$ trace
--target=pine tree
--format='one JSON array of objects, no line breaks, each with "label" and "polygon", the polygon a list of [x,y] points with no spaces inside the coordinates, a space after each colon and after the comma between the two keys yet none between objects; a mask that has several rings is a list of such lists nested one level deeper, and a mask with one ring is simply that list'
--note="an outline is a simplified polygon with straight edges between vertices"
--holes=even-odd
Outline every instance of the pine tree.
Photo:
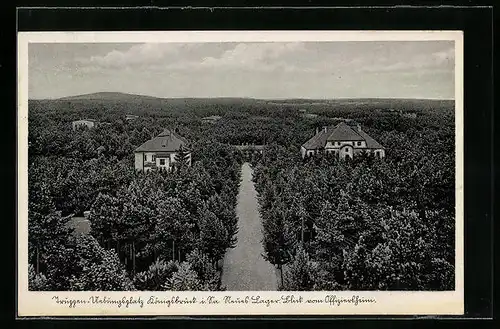
[{"label": "pine tree", "polygon": [[178,271],[174,272],[172,276],[164,285],[164,289],[172,291],[199,291],[203,290],[203,285],[198,276],[196,272],[191,267],[190,263],[186,262],[182,262],[179,267]]},{"label": "pine tree", "polygon": [[42,273],[37,274],[33,265],[29,263],[28,274],[28,290],[31,291],[42,291],[47,290],[47,280],[46,276]]},{"label": "pine tree", "polygon": [[69,232],[67,225],[67,218],[62,216],[60,211],[56,211],[55,205],[49,194],[48,186],[42,183],[39,187],[31,187],[30,191],[28,209],[28,233],[29,253],[32,257],[31,262],[35,264],[35,273],[40,273],[41,267],[45,264],[44,257],[53,244],[57,244],[62,239],[64,239]]},{"label": "pine tree", "polygon": [[111,291],[134,290],[134,287],[118,257],[114,250],[106,250],[100,246],[98,242],[90,235],[85,235],[80,234],[69,236],[67,242],[53,247],[48,254],[46,278],[47,277],[48,290],[89,291]]},{"label": "pine tree", "polygon": [[89,219],[92,224],[92,230],[91,234],[103,245],[107,245],[109,240],[117,240],[117,231],[123,209],[122,208],[122,204],[119,199],[110,195],[100,193],[97,197],[90,211]]},{"label": "pine tree", "polygon": [[230,239],[226,228],[221,220],[218,217],[206,208],[201,213],[198,219],[198,225],[200,233],[198,244],[200,250],[208,255],[212,263],[214,264],[222,258],[230,244]]},{"label": "pine tree", "polygon": [[236,203],[230,201],[227,195],[213,194],[215,195],[210,196],[206,204],[208,209],[216,215],[218,219],[222,222],[227,231],[229,240],[228,243],[228,247],[231,248],[235,247],[236,243],[236,235],[238,231],[238,221],[235,209]]},{"label": "pine tree", "polygon": [[217,291],[221,290],[220,272],[217,271],[215,266],[211,263],[207,255],[203,253],[197,249],[195,249],[187,255],[186,260],[191,266],[191,267],[197,274],[200,280],[206,289],[203,290]]},{"label": "pine tree", "polygon": [[284,281],[283,285],[282,290],[291,291],[306,291],[311,290],[314,284],[314,280],[311,276],[311,265],[309,261],[309,257],[303,247],[299,245],[294,259],[286,269],[284,276]]},{"label": "pine tree", "polygon": [[293,235],[289,227],[285,221],[286,211],[283,207],[277,206],[272,209],[270,215],[264,217],[263,224],[263,231],[264,237],[263,242],[265,254],[264,258],[272,264],[276,266],[280,272],[281,280],[283,284],[283,265],[288,263],[291,258],[291,249],[293,245]]},{"label": "pine tree", "polygon": [[178,271],[179,266],[178,262],[170,261],[167,262],[163,260],[157,260],[152,263],[146,271],[141,272],[137,273],[134,279],[134,283],[135,287],[139,290],[155,291],[159,291],[164,288],[164,284],[168,279],[172,277],[173,273]]},{"label": "pine tree", "polygon": [[189,212],[185,210],[181,200],[177,198],[167,197],[158,201],[156,211],[156,217],[155,228],[150,235],[150,239],[155,257],[162,257],[166,259],[176,260],[180,261],[178,258],[179,250],[187,250],[192,240],[192,231],[193,225],[190,221],[190,216]]}]

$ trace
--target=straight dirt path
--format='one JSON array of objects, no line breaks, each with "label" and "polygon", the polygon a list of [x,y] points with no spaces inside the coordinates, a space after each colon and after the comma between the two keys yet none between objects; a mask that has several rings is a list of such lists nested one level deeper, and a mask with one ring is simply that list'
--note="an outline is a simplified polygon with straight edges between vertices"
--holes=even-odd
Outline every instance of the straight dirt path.
[{"label": "straight dirt path", "polygon": [[242,167],[241,182],[238,197],[237,209],[238,223],[239,230],[237,236],[237,244],[235,248],[229,250],[225,256],[222,277],[222,284],[229,291],[272,291],[277,290],[277,284],[274,266],[265,260],[262,256],[264,252],[262,244],[262,224],[258,208],[257,195],[252,178],[253,171],[248,163],[244,163]]}]

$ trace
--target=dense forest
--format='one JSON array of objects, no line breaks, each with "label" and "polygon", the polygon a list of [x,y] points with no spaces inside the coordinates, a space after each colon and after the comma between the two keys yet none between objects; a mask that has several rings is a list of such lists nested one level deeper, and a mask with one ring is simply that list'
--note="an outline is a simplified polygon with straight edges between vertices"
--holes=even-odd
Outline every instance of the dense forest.
[{"label": "dense forest", "polygon": [[453,290],[455,279],[455,219],[454,165],[455,161],[454,120],[447,112],[422,113],[415,119],[386,116],[367,111],[357,113],[356,118],[368,133],[386,147],[386,158],[382,160],[365,155],[356,156],[352,161],[338,159],[327,155],[301,159],[297,148],[302,140],[292,141],[289,146],[276,145],[266,151],[264,157],[252,161],[264,226],[264,245],[267,259],[281,270],[282,289],[290,291],[303,290]]},{"label": "dense forest", "polygon": [[[401,100],[321,101],[315,103],[298,100],[274,102],[248,99],[180,100],[138,99],[74,99],[29,101],[29,283],[32,290],[223,290],[220,279],[220,263],[227,249],[234,246],[237,229],[236,205],[242,161],[251,160],[263,223],[265,257],[280,269],[283,290],[343,290],[347,289],[440,290],[454,289],[454,102]],[[342,117],[360,121],[364,130],[387,148],[385,160],[364,157],[342,162],[329,157],[301,158],[299,148],[320,127],[337,123]],[[179,160],[173,171],[140,173],[134,170],[134,149],[165,128],[174,128],[191,142],[192,167]],[[66,224],[69,218],[81,215],[89,210],[90,234],[77,234]],[[242,143],[267,144],[264,153],[247,159],[233,146]],[[72,130],[71,121],[90,117],[104,123],[92,129]],[[390,109],[418,112],[417,119],[401,117],[385,110]],[[203,124],[201,117],[220,114],[223,118],[215,124]],[[301,110],[318,114],[317,118],[303,118]],[[135,121],[125,121],[125,114],[140,115]]]}]

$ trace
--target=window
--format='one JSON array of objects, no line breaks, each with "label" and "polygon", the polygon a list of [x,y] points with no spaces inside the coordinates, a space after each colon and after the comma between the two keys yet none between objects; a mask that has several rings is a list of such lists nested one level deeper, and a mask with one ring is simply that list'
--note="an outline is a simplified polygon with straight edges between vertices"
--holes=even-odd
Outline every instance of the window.
[{"label": "window", "polygon": [[144,161],[147,161],[147,156],[148,155],[144,154]]},{"label": "window", "polygon": [[156,156],[154,155],[152,155],[152,161],[154,162],[156,160]]},{"label": "window", "polygon": [[165,159],[160,159],[160,165],[163,165],[161,166],[165,165]]},{"label": "window", "polygon": [[362,142],[357,142],[357,146],[361,146],[362,144]]}]

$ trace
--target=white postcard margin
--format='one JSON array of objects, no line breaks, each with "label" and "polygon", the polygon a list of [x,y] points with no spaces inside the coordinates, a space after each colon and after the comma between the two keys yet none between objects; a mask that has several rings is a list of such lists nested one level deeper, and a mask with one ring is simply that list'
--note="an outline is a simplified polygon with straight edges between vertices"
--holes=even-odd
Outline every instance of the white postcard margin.
[{"label": "white postcard margin", "polygon": [[[17,147],[18,151],[17,222],[17,313],[18,317],[33,316],[130,316],[149,315],[162,316],[217,315],[460,315],[464,313],[464,297],[463,228],[464,224],[463,191],[463,31],[457,31],[167,31],[116,32],[18,32],[18,86]],[[442,292],[362,291],[318,292],[236,292],[232,291],[220,292],[52,292],[28,291],[28,145],[28,43],[85,43],[208,42],[254,42],[361,41],[423,41],[427,40],[449,40],[455,42],[455,89],[456,213],[456,243],[455,290]]]}]

